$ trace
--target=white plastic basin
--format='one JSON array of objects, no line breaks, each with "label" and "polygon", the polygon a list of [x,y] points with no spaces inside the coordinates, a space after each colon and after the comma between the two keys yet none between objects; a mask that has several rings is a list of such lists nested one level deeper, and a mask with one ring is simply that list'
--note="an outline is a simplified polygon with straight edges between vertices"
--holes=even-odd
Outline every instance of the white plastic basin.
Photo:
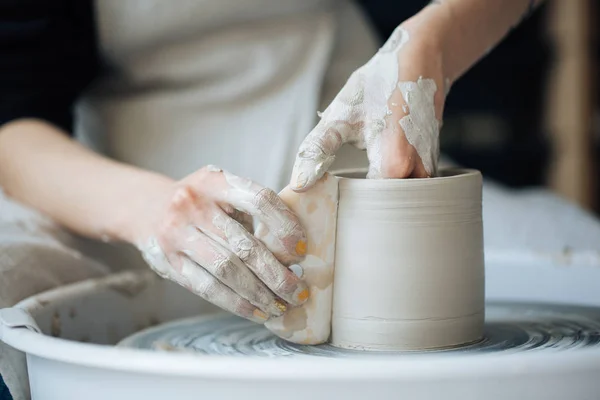
[{"label": "white plastic basin", "polygon": [[[4,323],[0,323],[0,340],[26,353],[32,396],[38,400],[89,400],[242,399],[246,400],[394,399],[432,399],[489,400],[520,399],[600,399],[600,351],[593,349],[555,353],[529,352],[510,354],[494,353],[467,355],[459,353],[442,357],[436,354],[410,355],[394,358],[329,359],[320,357],[280,358],[243,358],[155,352],[112,347],[117,341],[145,327],[165,321],[217,311],[214,307],[175,285],[157,278],[151,272],[133,273],[129,272],[103,279],[79,283],[38,295],[20,303],[15,307],[30,314],[43,333],[38,333],[21,325],[19,314],[4,313]],[[503,258],[486,264],[487,298],[493,300],[523,300],[600,306],[600,267],[551,264],[532,261],[518,263]]]}]

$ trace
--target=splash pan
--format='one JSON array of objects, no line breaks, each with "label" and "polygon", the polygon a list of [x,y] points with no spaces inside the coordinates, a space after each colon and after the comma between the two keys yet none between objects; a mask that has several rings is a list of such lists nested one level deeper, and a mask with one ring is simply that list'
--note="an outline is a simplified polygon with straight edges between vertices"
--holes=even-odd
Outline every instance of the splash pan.
[{"label": "splash pan", "polygon": [[102,279],[79,283],[27,299],[0,317],[0,340],[26,353],[32,397],[39,400],[104,399],[184,400],[201,398],[302,400],[380,398],[495,400],[514,398],[543,399],[595,399],[600,391],[600,270],[597,266],[553,265],[529,261],[520,263],[503,260],[501,264],[487,263],[486,268],[486,332],[484,340],[462,348],[410,353],[372,353],[337,349],[326,345],[313,347],[290,344],[273,336],[262,327],[222,313],[210,305],[175,285],[157,278],[150,272],[125,273]]}]

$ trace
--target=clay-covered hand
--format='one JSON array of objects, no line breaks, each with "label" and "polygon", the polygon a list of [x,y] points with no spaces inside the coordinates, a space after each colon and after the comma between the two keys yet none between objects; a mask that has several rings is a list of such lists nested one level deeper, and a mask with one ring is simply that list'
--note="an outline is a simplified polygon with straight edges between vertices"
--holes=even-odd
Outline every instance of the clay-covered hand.
[{"label": "clay-covered hand", "polygon": [[[297,218],[280,200],[276,193],[245,178],[241,178],[213,166],[208,166],[178,182],[164,188],[158,196],[147,201],[153,205],[151,209],[143,210],[146,220],[133,236],[146,261],[160,276],[175,281],[189,290],[218,306],[240,316],[261,323],[273,316],[281,316],[289,305],[299,305],[306,301],[309,295],[307,286],[282,263],[289,264],[302,260],[306,250],[306,240],[305,233]],[[268,248],[252,234],[252,217],[258,218],[276,239]]]},{"label": "clay-covered hand", "polygon": [[297,191],[308,190],[333,163],[337,151],[345,142],[367,151],[369,162],[368,178],[376,179],[383,178],[427,177],[435,175],[439,153],[438,135],[446,90],[442,66],[442,52],[434,40],[423,34],[423,28],[404,25],[399,26],[371,60],[353,73],[345,85],[321,116],[320,121],[305,139],[298,151],[290,185]]}]

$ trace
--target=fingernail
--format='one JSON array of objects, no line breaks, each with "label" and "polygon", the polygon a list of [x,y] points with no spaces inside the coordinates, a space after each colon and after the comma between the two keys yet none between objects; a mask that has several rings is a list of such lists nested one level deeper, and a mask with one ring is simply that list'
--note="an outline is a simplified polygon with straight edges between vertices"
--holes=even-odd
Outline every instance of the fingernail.
[{"label": "fingernail", "polygon": [[276,298],[273,302],[268,304],[266,310],[270,315],[270,316],[275,318],[280,317],[288,310],[288,306],[287,303],[280,299]]},{"label": "fingernail", "polygon": [[299,240],[296,245],[295,248],[296,254],[302,256],[303,256],[306,254],[307,250],[307,243],[303,240]]},{"label": "fingernail", "polygon": [[286,312],[288,307],[287,306],[282,300],[278,299],[276,299],[275,302],[275,306],[283,313],[285,313]]},{"label": "fingernail", "polygon": [[264,322],[268,320],[269,319],[268,315],[261,310],[260,309],[256,309],[253,311],[253,315],[258,322]]},{"label": "fingernail", "polygon": [[303,304],[309,297],[309,289],[302,285],[297,290],[294,294],[294,297],[298,305],[299,304]]},{"label": "fingernail", "polygon": [[309,290],[307,289],[305,289],[298,293],[297,297],[299,301],[303,303],[304,302],[308,299],[309,295]]},{"label": "fingernail", "polygon": [[289,266],[289,268],[298,278],[302,278],[302,277],[304,273],[302,266],[298,264],[293,264]]},{"label": "fingernail", "polygon": [[296,189],[300,189],[307,185],[307,181],[308,183],[308,178],[304,172],[300,172],[297,177],[295,185]]}]

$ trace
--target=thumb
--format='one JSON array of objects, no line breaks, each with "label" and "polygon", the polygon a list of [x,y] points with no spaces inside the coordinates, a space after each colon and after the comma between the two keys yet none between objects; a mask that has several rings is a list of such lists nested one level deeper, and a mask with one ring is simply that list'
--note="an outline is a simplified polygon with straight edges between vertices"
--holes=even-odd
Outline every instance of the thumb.
[{"label": "thumb", "polygon": [[347,131],[352,129],[346,122],[336,121],[331,123],[321,120],[318,125],[314,128],[304,140],[299,149],[296,157],[291,180],[290,185],[294,191],[301,192],[308,190],[318,181],[329,168],[335,159],[335,154],[338,150],[345,142],[344,138],[348,137]]}]

